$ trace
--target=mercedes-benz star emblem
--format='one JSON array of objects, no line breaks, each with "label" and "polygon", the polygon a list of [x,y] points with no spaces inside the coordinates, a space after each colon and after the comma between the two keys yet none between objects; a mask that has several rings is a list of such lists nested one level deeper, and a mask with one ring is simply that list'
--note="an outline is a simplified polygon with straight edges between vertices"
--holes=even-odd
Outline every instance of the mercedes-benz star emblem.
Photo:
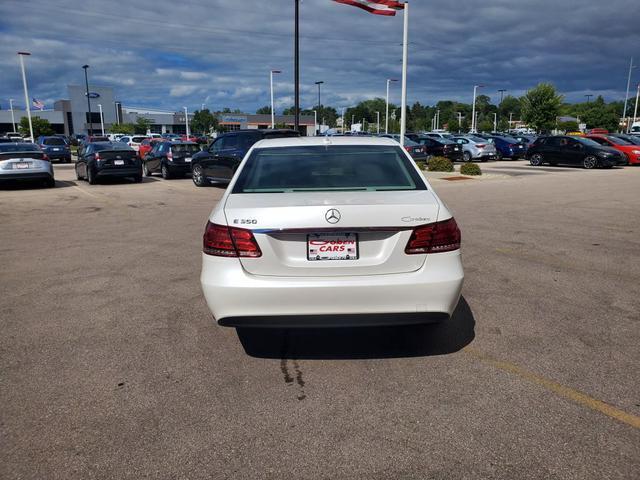
[{"label": "mercedes-benz star emblem", "polygon": [[326,212],[325,217],[326,221],[331,224],[335,224],[339,222],[341,218],[341,216],[340,212],[336,209],[331,209]]}]

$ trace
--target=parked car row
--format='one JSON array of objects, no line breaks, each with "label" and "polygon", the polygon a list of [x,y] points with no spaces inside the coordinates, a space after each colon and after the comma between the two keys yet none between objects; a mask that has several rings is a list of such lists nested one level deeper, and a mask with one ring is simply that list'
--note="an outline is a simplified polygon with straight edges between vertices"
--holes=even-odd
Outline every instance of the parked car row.
[{"label": "parked car row", "polygon": [[581,136],[573,136],[562,135],[558,136],[540,136],[528,150],[527,156],[532,166],[540,166],[544,164],[555,165],[580,165],[587,169],[592,169],[598,167],[610,168],[619,165],[627,165],[629,161],[625,153],[610,146],[606,146],[591,139]]}]

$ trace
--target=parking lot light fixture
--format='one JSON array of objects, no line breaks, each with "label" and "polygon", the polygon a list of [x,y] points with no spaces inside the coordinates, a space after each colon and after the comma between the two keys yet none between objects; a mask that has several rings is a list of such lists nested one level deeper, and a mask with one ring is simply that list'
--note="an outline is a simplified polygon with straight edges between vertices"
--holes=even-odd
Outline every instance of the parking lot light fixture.
[{"label": "parking lot light fixture", "polygon": [[380,132],[380,112],[378,111],[376,111],[377,121],[377,134],[381,133]]},{"label": "parking lot light fixture", "polygon": [[497,113],[495,112],[493,113],[494,117],[494,125],[493,132],[497,132]]},{"label": "parking lot light fixture", "polygon": [[101,126],[101,132],[103,137],[105,134],[104,123],[104,119],[103,115],[102,106],[101,104],[98,104],[100,116]]},{"label": "parking lot light fixture", "polygon": [[591,94],[586,94],[584,95],[587,99],[587,103],[590,103],[590,98],[594,96]]},{"label": "parking lot light fixture", "polygon": [[187,140],[188,142],[190,134],[189,129],[188,114],[188,110],[186,106],[182,108],[184,108],[185,116],[186,132]]},{"label": "parking lot light fixture", "polygon": [[385,123],[385,134],[388,134],[389,120],[389,93],[390,83],[392,82],[396,82],[399,80],[395,79],[387,79],[386,90],[386,102]]},{"label": "parking lot light fixture", "polygon": [[458,131],[460,134],[461,130],[462,112],[456,112],[456,113],[458,117]]},{"label": "parking lot light fixture", "polygon": [[271,70],[270,73],[270,88],[271,110],[271,129],[275,129],[275,126],[274,93],[273,79],[273,75],[283,73],[279,70]]},{"label": "parking lot light fixture", "polygon": [[[623,122],[627,120],[627,105],[631,80],[632,70],[638,66],[633,64],[633,57],[631,57],[629,66],[627,84],[625,99],[624,105],[623,108],[623,116],[622,114]],[[630,129],[627,121],[627,132],[631,130]]]},{"label": "parking lot light fixture", "polygon": [[318,127],[317,114],[317,110],[315,109],[313,110],[314,114],[314,130],[316,136],[318,133]]},{"label": "parking lot light fixture", "polygon": [[25,103],[26,107],[29,126],[30,131],[31,141],[35,141],[33,132],[33,128],[31,116],[30,106],[26,76],[24,62],[24,57],[32,55],[28,52],[18,52],[18,54],[20,61],[23,83],[25,98]]}]

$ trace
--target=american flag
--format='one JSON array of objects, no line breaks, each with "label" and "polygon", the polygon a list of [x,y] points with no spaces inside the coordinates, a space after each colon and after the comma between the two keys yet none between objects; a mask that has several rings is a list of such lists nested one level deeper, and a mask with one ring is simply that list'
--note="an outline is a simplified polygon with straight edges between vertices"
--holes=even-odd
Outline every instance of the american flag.
[{"label": "american flag", "polygon": [[338,3],[355,6],[373,14],[389,16],[395,16],[396,10],[400,10],[404,9],[404,3],[393,0],[332,0]]},{"label": "american flag", "polygon": [[40,109],[40,110],[44,110],[45,105],[42,101],[35,98],[32,99],[33,106]]}]

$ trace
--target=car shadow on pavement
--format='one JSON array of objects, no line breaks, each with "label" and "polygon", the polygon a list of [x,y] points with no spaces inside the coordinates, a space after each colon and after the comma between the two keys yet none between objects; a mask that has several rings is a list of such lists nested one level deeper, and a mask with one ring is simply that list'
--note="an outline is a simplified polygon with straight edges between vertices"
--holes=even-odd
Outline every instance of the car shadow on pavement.
[{"label": "car shadow on pavement", "polygon": [[[53,188],[45,186],[43,182],[35,181],[15,181],[11,182],[7,181],[6,183],[0,183],[0,191],[9,191],[32,190],[49,190]],[[55,189],[72,187],[75,184],[72,182],[56,180],[55,183]]]},{"label": "car shadow on pavement", "polygon": [[475,337],[475,321],[471,308],[462,296],[451,320],[436,324],[375,327],[333,328],[237,328],[238,337],[246,353],[251,356],[261,358],[286,359],[364,359],[412,357],[442,355],[456,352],[472,342]]}]

